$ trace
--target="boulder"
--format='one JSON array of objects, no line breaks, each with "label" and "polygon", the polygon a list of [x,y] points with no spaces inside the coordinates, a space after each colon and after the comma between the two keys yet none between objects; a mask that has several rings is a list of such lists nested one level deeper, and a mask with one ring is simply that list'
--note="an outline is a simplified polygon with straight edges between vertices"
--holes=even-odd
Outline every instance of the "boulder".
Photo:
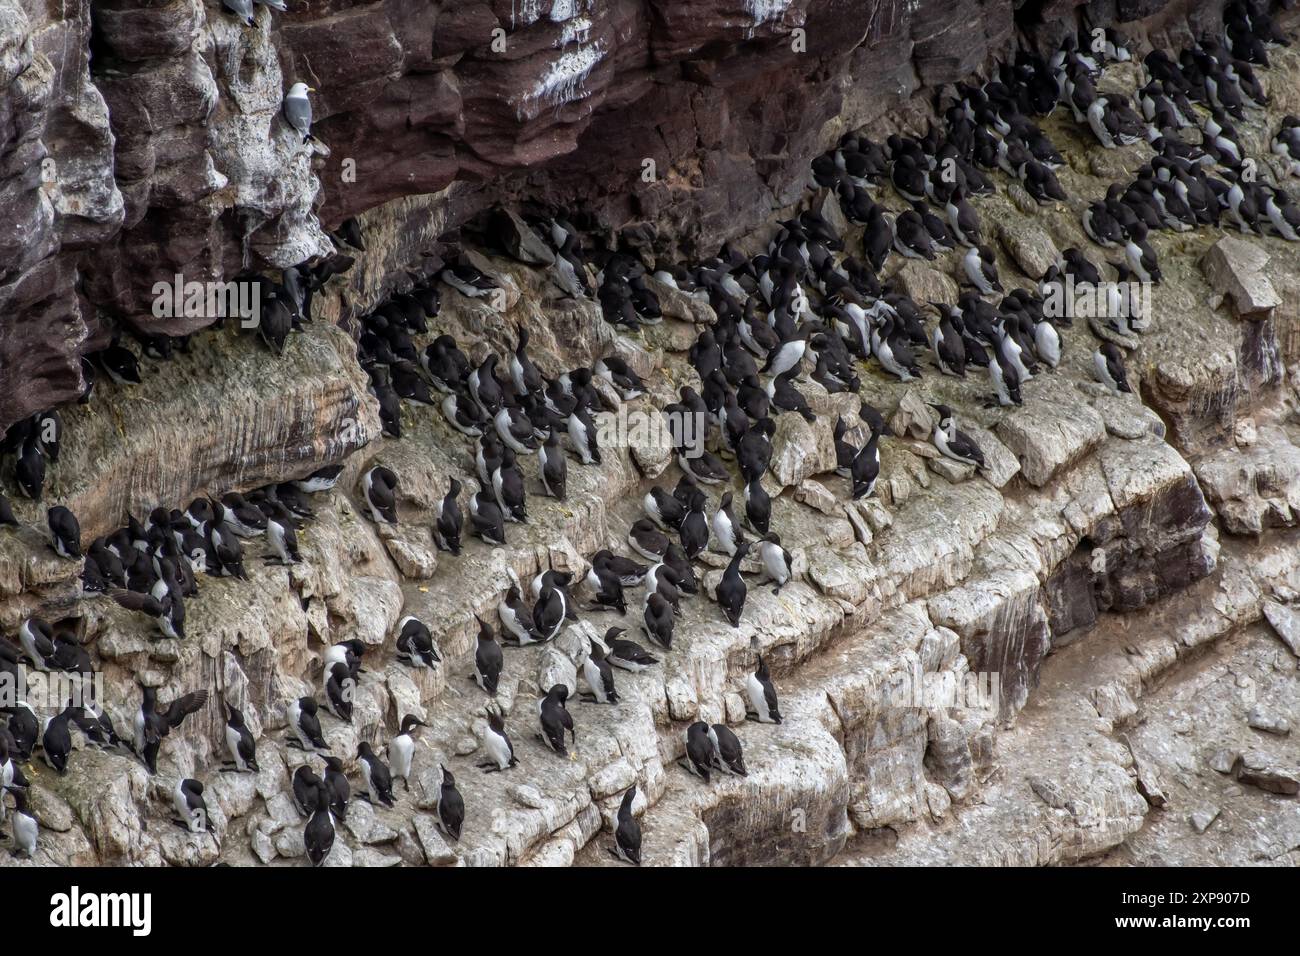
[{"label": "boulder", "polygon": [[1269,261],[1269,255],[1259,244],[1229,235],[1221,238],[1209,248],[1201,263],[1201,268],[1212,288],[1230,300],[1239,319],[1254,321],[1265,318],[1282,302],[1265,271]]}]

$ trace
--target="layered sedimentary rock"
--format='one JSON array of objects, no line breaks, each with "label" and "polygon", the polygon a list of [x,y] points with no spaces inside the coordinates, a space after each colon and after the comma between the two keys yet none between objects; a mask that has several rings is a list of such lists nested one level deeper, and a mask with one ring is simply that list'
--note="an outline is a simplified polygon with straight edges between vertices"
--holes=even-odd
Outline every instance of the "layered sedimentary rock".
[{"label": "layered sedimentary rock", "polygon": [[[797,579],[775,595],[754,576],[743,623],[732,630],[706,595],[690,600],[663,665],[618,678],[621,705],[571,704],[580,737],[569,762],[534,741],[536,694],[557,680],[577,689],[588,640],[618,618],[584,611],[553,645],[508,651],[499,698],[522,765],[506,774],[479,774],[487,699],[469,679],[477,614],[491,621],[503,588],[548,566],[579,570],[598,547],[619,549],[645,488],[677,479],[668,448],[651,440],[608,450],[601,467],[570,466],[570,497],[562,505],[530,496],[530,523],[510,526],[503,549],[471,542],[458,558],[435,551],[429,525],[450,477],[474,473],[472,447],[433,409],[405,406],[402,440],[382,439],[350,338],[332,324],[372,307],[442,232],[498,193],[585,204],[598,231],[651,222],[662,243],[763,242],[769,207],[804,198],[805,153],[893,103],[901,121],[925,112],[918,91],[969,71],[1012,36],[1008,11],[849,4],[613,4],[588,13],[589,37],[562,39],[582,10],[518,1],[513,5],[322,7],[243,31],[199,5],[105,5],[90,43],[110,47],[102,97],[149,119],[151,133],[132,139],[116,129],[115,191],[82,208],[81,234],[121,213],[96,253],[42,252],[4,291],[42,289],[42,336],[66,310],[66,351],[4,338],[32,367],[51,368],[108,331],[93,315],[144,280],[132,248],[151,248],[161,270],[220,275],[247,264],[293,260],[324,237],[309,211],[362,213],[368,248],[279,360],[228,322],[167,363],[146,360],[143,386],[102,385],[89,406],[65,408],[65,459],[51,469],[50,496],[74,503],[89,536],[153,507],[300,476],[325,463],[347,461],[337,491],[317,496],[298,566],[264,565],[250,544],[249,582],[204,578],[180,642],[103,598],[77,599],[76,566],[47,550],[38,505],[16,503],[24,528],[0,531],[0,628],[35,612],[70,620],[106,676],[109,711],[123,728],[148,685],[165,701],[200,686],[243,710],[258,741],[259,774],[210,773],[222,754],[222,713],[211,705],[168,739],[156,778],[129,757],[78,750],[67,777],[30,767],[43,841],[36,862],[292,864],[305,855],[288,779],[306,757],[285,745],[284,703],[320,689],[320,657],[334,641],[357,638],[372,648],[351,724],[323,716],[327,740],[353,771],[357,742],[384,743],[407,712],[424,717],[413,782],[392,811],[355,802],[329,865],[611,864],[609,824],[624,789],[636,782],[647,864],[824,863],[1296,862],[1295,740],[1300,599],[1296,393],[1300,257],[1277,239],[1238,239],[1265,253],[1282,302],[1262,319],[1236,314],[1206,260],[1221,233],[1155,238],[1167,279],[1155,293],[1153,325],[1128,358],[1136,395],[1111,396],[1091,381],[1092,333],[1084,321],[1065,331],[1063,367],[1028,384],[1022,409],[984,409],[984,380],[898,383],[871,369],[859,398],[805,388],[818,423],[782,415],[767,485]],[[443,310],[429,334],[453,333],[476,360],[531,330],[535,360],[548,375],[617,351],[653,385],[630,410],[659,408],[694,377],[683,357],[708,307],[665,293],[667,321],[638,335],[616,334],[594,303],[564,297],[541,268],[483,255],[508,292],[503,312],[444,288]],[[1060,175],[1074,205],[1028,208],[1002,187],[976,207],[998,230],[999,269],[1019,286],[1033,282],[1035,243],[1086,247],[1075,207],[1142,163],[1143,147],[1107,153],[1059,114],[1045,125],[1071,163]],[[865,398],[895,422],[875,497],[855,505],[832,473],[831,424]],[[685,726],[696,719],[733,725],[751,774],[705,785],[679,768]],[[323,92],[315,173],[274,115],[271,87],[304,74]],[[920,424],[927,400],[951,403],[991,464],[980,475],[938,459]],[[606,159],[647,153],[625,134],[628,112],[653,105],[664,156],[657,182],[627,190]],[[791,33],[856,19],[804,85],[785,88]],[[744,722],[743,682],[760,652],[771,664],[787,720],[778,727]],[[204,778],[217,836],[191,836],[165,822],[179,776]],[[359,475],[378,462],[400,474],[399,528],[375,527],[358,497]],[[393,630],[407,613],[430,623],[445,663],[414,671],[393,659]],[[359,143],[396,143],[354,201],[330,187],[331,169]],[[463,839],[452,845],[432,821],[441,762],[454,769],[469,810]],[[1149,41],[1181,43],[1194,28],[1180,11],[1119,6]],[[901,268],[903,287],[951,298],[958,277],[950,261]],[[587,70],[528,72],[601,38],[612,47]],[[508,31],[504,63],[468,52],[494,22]],[[52,83],[35,55],[48,38],[0,58]],[[1274,82],[1271,116],[1300,110],[1295,83]],[[86,267],[81,297],[34,280]],[[536,165],[546,171],[477,187],[456,180]],[[50,373],[4,391],[39,408],[54,393],[23,391]],[[365,66],[335,76],[345,36]],[[564,102],[540,109],[527,76]],[[179,91],[151,105],[152,75]],[[726,560],[708,554],[701,576],[711,585]],[[166,16],[200,34],[180,46]],[[1272,76],[1298,75],[1288,52]]]},{"label": "layered sedimentary rock", "polygon": [[[78,356],[101,346],[125,324],[150,332],[184,335],[214,316],[155,317],[153,283],[179,272],[190,281],[221,280],[247,268],[283,267],[329,250],[321,227],[402,197],[442,192],[434,235],[499,199],[523,199],[583,213],[583,225],[594,233],[699,252],[800,196],[808,159],[840,131],[896,112],[916,115],[931,90],[965,76],[1011,47],[1018,26],[1031,42],[1055,43],[1074,14],[1075,3],[1023,6],[974,0],[676,0],[672,2],[563,0],[290,3],[286,15],[258,6],[256,27],[243,27],[211,0],[82,0],[54,9],[6,0],[0,10],[0,221],[14,225],[0,236],[0,311],[11,318],[0,330],[0,427],[76,396],[82,384]],[[1220,2],[1090,6],[1091,22],[1127,22],[1158,45],[1177,47],[1220,18]],[[318,145],[301,145],[279,116],[281,97],[295,79],[312,84]]]}]

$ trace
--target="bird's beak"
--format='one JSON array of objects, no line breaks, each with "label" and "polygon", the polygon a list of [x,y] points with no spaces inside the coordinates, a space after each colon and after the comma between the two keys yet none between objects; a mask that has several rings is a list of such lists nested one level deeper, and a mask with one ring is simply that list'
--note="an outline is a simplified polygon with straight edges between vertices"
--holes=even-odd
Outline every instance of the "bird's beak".
[{"label": "bird's beak", "polygon": [[318,91],[314,88],[309,86],[308,88],[307,86],[307,92],[312,93],[314,93]]}]

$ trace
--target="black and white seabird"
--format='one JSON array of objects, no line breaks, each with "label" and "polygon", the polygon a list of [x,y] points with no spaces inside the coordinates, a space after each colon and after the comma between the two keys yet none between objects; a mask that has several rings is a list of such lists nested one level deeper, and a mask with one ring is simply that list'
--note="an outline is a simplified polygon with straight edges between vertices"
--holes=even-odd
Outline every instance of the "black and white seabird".
[{"label": "black and white seabird", "polygon": [[782,723],[782,718],[779,709],[776,691],[771,679],[767,663],[760,654],[756,669],[746,680],[746,690],[750,706],[746,718],[763,723]]},{"label": "black and white seabird", "polygon": [[552,429],[537,451],[539,466],[539,476],[547,495],[558,500],[565,500],[567,487],[567,457],[561,449],[559,431]]},{"label": "black and white seabird", "polygon": [[645,384],[625,360],[617,356],[608,356],[597,360],[593,369],[595,376],[605,379],[613,387],[623,401],[631,401],[645,393]]},{"label": "black and white seabird", "polygon": [[227,717],[225,731],[225,741],[231,759],[223,769],[229,769],[235,772],[260,772],[256,757],[256,743],[246,723],[242,712],[237,708],[227,704]]},{"label": "black and white seabird", "polygon": [[313,867],[321,866],[329,855],[335,842],[335,827],[330,808],[330,798],[326,785],[322,782],[315,787],[313,803],[313,813],[304,830],[304,844],[309,859]]},{"label": "black and white seabird", "polygon": [[[743,480],[747,482],[759,477],[767,470],[773,455],[771,440],[775,432],[775,422],[770,417],[753,423],[739,438],[735,446],[736,461]],[[780,407],[777,385],[788,380],[779,377],[773,380],[774,403]],[[791,389],[802,399],[802,395],[794,388]]]},{"label": "black and white seabird", "polygon": [[65,558],[78,559],[83,556],[80,541],[80,527],[76,518],[68,508],[60,505],[50,508],[47,513],[47,520],[52,536],[52,547],[58,555]]},{"label": "black and white seabird", "polygon": [[893,248],[906,258],[933,260],[935,257],[934,242],[920,214],[914,210],[907,210],[896,217],[894,224]]},{"label": "black and white seabird", "polygon": [[749,547],[748,543],[739,543],[733,556],[715,589],[715,597],[725,616],[733,628],[738,627],[746,598],[747,588],[740,572],[740,562],[748,555]]},{"label": "black and white seabird", "polygon": [[688,508],[679,532],[682,549],[688,560],[692,560],[702,554],[709,542],[709,523],[704,510],[708,500],[703,492],[696,491],[691,497],[688,503]]},{"label": "black and white seabird", "polygon": [[639,519],[630,527],[627,537],[628,544],[635,551],[643,557],[655,562],[662,560],[671,543],[668,537],[658,530],[654,522],[649,519]]},{"label": "black and white seabird", "polygon": [[283,565],[289,565],[302,561],[294,526],[292,513],[285,507],[268,499],[262,501],[259,506],[264,515],[266,522],[265,532],[267,541],[276,559]]},{"label": "black and white seabird", "polygon": [[932,442],[937,450],[945,457],[957,462],[982,468],[986,465],[983,453],[973,438],[957,429],[954,414],[948,406],[942,404],[932,405],[938,417],[932,436]]},{"label": "black and white seabird", "polygon": [[616,815],[615,844],[609,851],[614,858],[640,866],[642,837],[640,826],[632,811],[633,805],[638,789],[634,783],[624,794]]},{"label": "black and white seabird", "polygon": [[957,377],[964,377],[966,368],[966,351],[963,339],[956,324],[960,322],[960,311],[955,307],[939,303],[930,303],[940,312],[940,321],[932,333],[931,345],[936,361],[941,373]]},{"label": "black and white seabird", "polygon": [[314,810],[314,800],[317,787],[323,785],[323,781],[312,769],[309,765],[303,764],[296,769],[291,778],[291,792],[294,803],[300,814],[305,817],[310,817]]},{"label": "black and white seabird", "polygon": [[1045,317],[1036,322],[1034,328],[1034,351],[1042,362],[1051,368],[1058,367],[1061,357],[1061,337],[1051,317]]},{"label": "black and white seabird", "polygon": [[788,551],[782,547],[779,534],[771,532],[761,538],[757,544],[758,554],[761,564],[768,579],[774,584],[773,593],[777,595],[782,587],[792,579],[792,558]]},{"label": "black and white seabird", "polygon": [[29,617],[20,625],[18,635],[23,654],[38,670],[50,670],[55,651],[53,642],[54,632],[52,627],[49,623],[38,617]]},{"label": "black and white seabird", "polygon": [[223,526],[241,537],[255,537],[263,535],[266,531],[267,525],[266,517],[259,507],[251,504],[239,493],[231,492],[222,497],[223,509],[222,518]]},{"label": "black and white seabird", "polygon": [[453,428],[465,435],[476,438],[482,436],[487,425],[488,420],[471,400],[460,393],[452,392],[445,397],[441,405],[441,409],[446,419]]},{"label": "black and white seabird", "polygon": [[743,758],[743,752],[739,737],[724,724],[714,724],[709,729],[709,735],[714,748],[714,766],[725,773],[740,776],[747,776],[747,770]]},{"label": "black and white seabird", "polygon": [[[604,550],[593,557],[590,569],[584,581],[593,592],[592,602],[590,606],[593,610],[612,609],[623,615],[627,610],[623,577],[613,569],[610,563],[616,558],[610,551]],[[602,559],[597,562],[596,557]]]},{"label": "black and white seabird", "polygon": [[28,702],[19,700],[8,718],[8,730],[14,743],[13,752],[24,760],[29,760],[39,738],[40,724],[34,711]]},{"label": "black and white seabird", "polygon": [[573,448],[584,465],[601,464],[602,460],[595,423],[581,405],[575,405],[567,418],[566,429]]},{"label": "black and white seabird", "polygon": [[355,682],[346,663],[335,663],[325,671],[324,693],[327,709],[341,720],[351,723],[355,690]]},{"label": "black and white seabird", "polygon": [[328,745],[323,736],[318,714],[318,704],[314,697],[304,696],[290,703],[285,709],[290,733],[294,736],[287,738],[286,742],[291,746],[296,746],[300,749],[310,751],[317,750],[328,751]]},{"label": "black and white seabird", "polygon": [[591,559],[591,566],[586,579],[587,585],[595,590],[600,590],[602,579],[612,577],[617,579],[623,587],[632,587],[643,583],[649,568],[645,565],[606,549],[602,549],[594,554]]},{"label": "black and white seabird", "polygon": [[613,666],[632,672],[638,672],[659,662],[659,660],[648,653],[636,642],[620,637],[627,629],[620,627],[610,627],[602,640],[608,650],[605,659]]},{"label": "black and white seabird", "polygon": [[1104,341],[1093,355],[1093,369],[1095,378],[1116,394],[1132,392],[1128,381],[1122,353],[1114,343]]},{"label": "black and white seabird", "polygon": [[307,493],[316,493],[332,489],[336,483],[343,469],[343,465],[331,465],[322,467],[303,479],[294,480],[293,484],[299,489]]},{"label": "black and white seabird", "polygon": [[981,241],[980,224],[977,214],[966,200],[961,186],[955,186],[945,206],[945,213],[952,233],[958,241],[967,246],[978,246]]},{"label": "black and white seabird", "polygon": [[642,630],[648,639],[666,649],[671,647],[675,627],[674,610],[671,603],[657,590],[647,595],[643,615]]},{"label": "black and white seabird", "polygon": [[591,691],[583,697],[599,704],[617,704],[620,695],[614,688],[614,671],[599,641],[589,641],[586,657],[582,663],[582,673]]},{"label": "black and white seabird", "polygon": [[564,588],[550,584],[543,584],[532,612],[532,617],[536,630],[542,641],[549,641],[557,637],[564,626],[569,613],[568,598]]},{"label": "black and white seabird", "polygon": [[994,350],[989,363],[989,378],[994,387],[997,404],[1002,406],[1021,405],[1022,401],[1020,388],[1021,378],[1015,367],[1008,359],[1001,348]]},{"label": "black and white seabird", "polygon": [[520,327],[518,334],[517,344],[508,364],[509,373],[516,392],[521,396],[540,392],[544,386],[542,376],[527,354],[526,350],[529,340],[528,328]]},{"label": "black and white seabird", "polygon": [[432,668],[441,660],[430,630],[423,622],[412,616],[408,616],[401,619],[398,624],[398,636],[396,640],[397,657],[402,662],[418,668]]},{"label": "black and white seabird", "polygon": [[766,533],[769,529],[771,514],[771,499],[760,479],[756,478],[746,485],[744,494],[746,520],[752,529],[761,534]]},{"label": "black and white seabird", "polygon": [[156,773],[158,752],[162,741],[171,731],[179,727],[186,717],[202,709],[208,699],[208,691],[202,690],[182,695],[161,711],[156,706],[156,688],[146,687],[143,691],[141,706],[134,718],[134,737],[136,753],[142,757],[151,774]]},{"label": "black and white seabird", "polygon": [[1148,230],[1145,224],[1139,221],[1134,223],[1127,228],[1128,238],[1124,246],[1124,254],[1128,267],[1138,279],[1144,282],[1159,283],[1162,276],[1155,251],[1147,241]]},{"label": "black and white seabird", "polygon": [[732,511],[733,494],[727,491],[723,496],[711,520],[713,538],[721,551],[729,556],[734,555],[737,545],[745,541],[745,537],[740,525]]},{"label": "black and white seabird", "polygon": [[1093,202],[1082,214],[1082,223],[1085,233],[1095,242],[1102,246],[1114,248],[1122,245],[1125,238],[1121,224],[1112,215],[1104,202]]},{"label": "black and white seabird", "polygon": [[365,788],[366,799],[373,804],[381,804],[390,808],[395,805],[392,790],[392,777],[389,768],[378,756],[369,742],[362,741],[358,746],[357,762]]},{"label": "black and white seabird", "polygon": [[409,790],[409,779],[412,769],[415,750],[415,728],[428,726],[413,714],[407,714],[401,721],[398,734],[391,739],[388,746],[388,757],[390,762],[392,779],[402,778],[404,789]]},{"label": "black and white seabird", "polygon": [[476,615],[475,617],[479,625],[479,632],[476,645],[474,664],[474,679],[486,693],[493,695],[497,693],[504,662],[503,653],[492,628]]},{"label": "black and white seabird", "polygon": [[501,508],[491,493],[482,489],[470,499],[470,516],[471,526],[474,534],[489,545],[497,546],[506,544],[505,529],[505,519]]},{"label": "black and white seabird", "polygon": [[700,484],[712,485],[721,483],[730,479],[730,473],[717,456],[710,452],[701,448],[697,448],[687,453],[686,449],[680,449],[677,458],[679,466],[684,473]]},{"label": "black and white seabird", "polygon": [[484,360],[470,373],[467,382],[470,396],[487,419],[495,419],[504,401],[504,394],[497,378],[497,355],[490,351]]},{"label": "black and white seabird", "polygon": [[527,498],[523,473],[519,467],[515,453],[509,446],[502,446],[500,450],[500,458],[490,476],[490,483],[494,497],[501,511],[504,521],[527,523],[526,502]]},{"label": "black and white seabird", "polygon": [[643,498],[643,508],[647,516],[661,528],[678,532],[686,515],[685,505],[673,495],[663,490],[660,486],[656,485]]},{"label": "black and white seabird", "polygon": [[550,749],[563,756],[569,756],[565,741],[565,731],[571,735],[572,740],[576,745],[576,735],[572,718],[565,705],[570,691],[565,684],[556,684],[551,687],[539,702],[538,709],[542,733],[537,736]]},{"label": "black and white seabird", "polygon": [[473,298],[488,298],[500,289],[495,281],[476,267],[464,255],[458,255],[439,272],[439,278],[466,297]]},{"label": "black and white seabird", "polygon": [[174,821],[177,825],[191,833],[215,832],[215,828],[209,816],[206,803],[203,797],[204,787],[200,781],[186,778],[179,781],[173,793],[173,804],[178,816]]},{"label": "black and white seabird", "polygon": [[330,801],[330,807],[332,815],[341,821],[346,821],[348,806],[351,795],[350,785],[343,770],[343,763],[339,757],[333,755],[324,757],[325,765],[323,779]]},{"label": "black and white seabird", "polygon": [[995,254],[988,245],[977,245],[970,248],[963,259],[963,267],[968,280],[983,294],[988,295],[1003,289],[998,277]]},{"label": "black and white seabird", "polygon": [[[94,704],[85,704],[73,717],[73,721],[89,743],[106,752],[129,753],[129,747],[117,733],[112,720],[107,711],[102,709],[97,711]],[[21,703],[10,720],[9,728],[11,735],[17,737],[17,726],[15,719],[26,705]]]},{"label": "black and white seabird", "polygon": [[436,800],[435,810],[438,829],[454,842],[460,839],[465,816],[465,804],[462,796],[456,787],[454,775],[444,766],[440,765],[442,779]]},{"label": "black and white seabird", "polygon": [[513,746],[507,734],[503,715],[499,710],[493,709],[487,713],[488,727],[483,739],[483,744],[489,760],[478,764],[478,767],[486,772],[504,771],[517,765],[519,760],[514,756]]},{"label": "black and white seabird", "polygon": [[706,783],[710,782],[712,770],[715,764],[715,751],[708,724],[702,721],[691,723],[686,732],[686,748],[684,758],[679,763],[691,773],[703,779]]},{"label": "black and white seabird", "polygon": [[385,466],[375,466],[364,474],[362,480],[362,490],[373,521],[377,524],[387,523],[396,525],[398,521],[396,506],[396,492],[398,484],[398,478],[395,472]]},{"label": "black and white seabird", "polygon": [[41,500],[46,474],[46,460],[37,442],[29,440],[24,442],[22,451],[15,465],[15,480],[21,493],[26,497],[37,501]]},{"label": "black and white seabird", "polygon": [[849,475],[852,483],[851,498],[856,501],[869,496],[873,493],[880,471],[879,437],[883,434],[892,434],[891,430],[877,411],[865,403],[860,410],[860,417],[868,424],[870,431],[868,440],[850,462]]},{"label": "black and white seabird", "polygon": [[463,527],[463,516],[458,500],[463,485],[455,478],[449,478],[449,490],[439,504],[434,529],[434,539],[439,550],[446,551],[459,556],[461,548],[461,535]]},{"label": "black and white seabird", "polygon": [[131,350],[123,346],[113,344],[95,354],[99,365],[115,384],[121,385],[125,384],[130,385],[140,384],[142,380],[140,375],[138,361]]},{"label": "black and white seabird", "polygon": [[493,424],[497,435],[504,444],[516,454],[526,454],[537,450],[539,443],[532,420],[521,407],[504,403],[493,418]]},{"label": "black and white seabird", "polygon": [[647,602],[651,594],[658,594],[671,605],[674,615],[681,617],[681,577],[678,571],[665,562],[661,562],[648,569],[644,582],[646,588],[645,597]]},{"label": "black and white seabird", "polygon": [[512,585],[498,604],[498,613],[503,629],[503,636],[507,633],[513,637],[515,643],[521,645],[541,642],[545,639],[537,629],[531,611],[523,601],[519,587]]},{"label": "black and white seabird", "polygon": [[34,856],[38,844],[39,828],[39,821],[29,808],[27,793],[25,789],[13,789],[15,803],[13,824],[13,851],[16,856],[20,852],[30,859]]},{"label": "black and white seabird", "polygon": [[73,748],[73,742],[69,725],[77,708],[69,707],[58,714],[46,720],[41,739],[41,747],[45,763],[61,776],[66,773],[69,758]]},{"label": "black and white seabird", "polygon": [[360,674],[364,672],[360,665],[366,651],[366,645],[360,640],[355,638],[338,642],[328,649],[322,659],[323,671],[328,674],[335,663],[345,664],[354,681],[358,680]]}]

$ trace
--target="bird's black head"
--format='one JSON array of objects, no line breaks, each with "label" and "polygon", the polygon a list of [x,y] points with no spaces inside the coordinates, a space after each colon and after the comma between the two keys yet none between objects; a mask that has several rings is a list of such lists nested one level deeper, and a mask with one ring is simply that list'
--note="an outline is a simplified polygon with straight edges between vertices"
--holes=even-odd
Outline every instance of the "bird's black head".
[{"label": "bird's black head", "polygon": [[416,727],[426,727],[428,725],[413,714],[408,714],[402,718],[401,727],[401,733],[406,734],[411,734]]},{"label": "bird's black head", "polygon": [[944,422],[952,417],[952,412],[951,408],[944,404],[928,403],[930,407],[934,409],[937,414],[940,423]]}]

